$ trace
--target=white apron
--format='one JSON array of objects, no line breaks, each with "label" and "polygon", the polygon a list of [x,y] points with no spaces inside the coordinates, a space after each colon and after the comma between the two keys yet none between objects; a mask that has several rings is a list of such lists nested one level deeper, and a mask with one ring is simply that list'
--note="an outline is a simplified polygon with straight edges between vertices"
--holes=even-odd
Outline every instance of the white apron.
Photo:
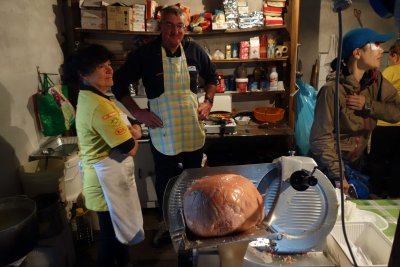
[{"label": "white apron", "polygon": [[121,243],[131,245],[136,244],[144,240],[143,220],[141,208],[134,176],[134,164],[133,157],[113,151],[108,157],[98,162],[93,164],[95,170],[101,184],[110,214],[116,236]]}]

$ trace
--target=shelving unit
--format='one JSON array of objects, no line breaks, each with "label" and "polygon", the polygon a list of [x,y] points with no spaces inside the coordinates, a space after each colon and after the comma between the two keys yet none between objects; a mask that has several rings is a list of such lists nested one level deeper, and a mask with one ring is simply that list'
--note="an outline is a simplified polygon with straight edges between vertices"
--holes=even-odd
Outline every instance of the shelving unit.
[{"label": "shelving unit", "polygon": [[[211,42],[210,40],[216,40],[219,42],[225,42],[225,39],[235,39],[239,41],[251,36],[260,35],[264,33],[273,33],[285,41],[283,43],[289,47],[288,56],[276,58],[250,59],[235,59],[213,60],[218,70],[229,69],[233,69],[244,62],[250,69],[256,66],[265,66],[265,68],[273,65],[277,66],[280,72],[280,78],[284,83],[285,91],[281,92],[274,91],[270,92],[233,93],[233,101],[252,101],[262,99],[274,99],[278,101],[280,106],[286,108],[287,112],[287,122],[291,129],[294,129],[295,111],[295,99],[293,93],[295,90],[297,54],[298,32],[299,8],[299,1],[293,0],[288,0],[289,4],[285,16],[285,25],[259,27],[247,29],[232,29],[211,31],[207,31],[200,33],[187,32],[186,36],[189,36],[200,43]],[[137,37],[150,38],[159,35],[159,32],[136,32],[108,30],[94,30],[88,29],[74,28],[74,38],[75,42],[84,42],[88,39],[96,40],[103,38],[109,41],[119,40],[122,42],[132,42]],[[125,62],[120,58],[113,61],[113,65],[120,65]],[[123,44],[125,51],[132,49],[131,44]],[[221,48],[225,46],[221,45]]]}]

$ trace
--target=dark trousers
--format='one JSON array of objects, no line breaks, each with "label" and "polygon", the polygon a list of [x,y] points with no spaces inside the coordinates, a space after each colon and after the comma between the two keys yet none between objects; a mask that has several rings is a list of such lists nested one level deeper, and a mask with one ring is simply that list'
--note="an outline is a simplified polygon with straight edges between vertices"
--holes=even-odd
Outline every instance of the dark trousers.
[{"label": "dark trousers", "polygon": [[129,251],[129,247],[119,242],[116,237],[109,212],[97,212],[99,222],[100,230],[100,244],[98,248],[97,260],[96,267],[103,267],[124,266],[130,262]]},{"label": "dark trousers", "polygon": [[203,148],[192,152],[183,152],[176,155],[170,156],[161,153],[151,144],[151,149],[155,166],[155,172],[156,176],[155,187],[156,192],[158,201],[160,216],[163,217],[163,202],[164,192],[170,178],[174,177],[180,174],[184,169],[193,168],[200,168],[203,156]]},{"label": "dark trousers", "polygon": [[378,126],[373,130],[371,142],[371,150],[368,159],[367,171],[370,177],[370,189],[373,193],[384,196],[386,194],[392,197],[400,197],[400,181],[399,177],[400,169],[400,126]]}]

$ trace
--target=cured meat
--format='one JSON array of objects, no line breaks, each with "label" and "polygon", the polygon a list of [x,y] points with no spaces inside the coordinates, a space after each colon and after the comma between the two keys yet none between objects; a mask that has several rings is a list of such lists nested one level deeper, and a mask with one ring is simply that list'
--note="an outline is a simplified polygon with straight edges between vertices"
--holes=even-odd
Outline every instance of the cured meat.
[{"label": "cured meat", "polygon": [[186,224],[191,231],[197,235],[203,237],[222,236],[251,229],[264,220],[264,207],[262,197],[256,188],[250,180],[240,175],[234,174],[218,174],[220,175],[207,176],[201,179],[195,180],[185,193],[183,199],[184,215]]}]

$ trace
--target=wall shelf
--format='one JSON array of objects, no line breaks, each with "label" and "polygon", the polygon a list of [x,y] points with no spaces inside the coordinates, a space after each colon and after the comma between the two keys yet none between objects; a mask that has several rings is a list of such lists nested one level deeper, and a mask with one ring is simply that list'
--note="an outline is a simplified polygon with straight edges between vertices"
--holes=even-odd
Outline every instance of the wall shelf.
[{"label": "wall shelf", "polygon": [[241,63],[258,62],[270,62],[283,61],[287,61],[288,59],[288,57],[286,56],[284,57],[267,58],[257,59],[230,59],[216,60],[212,60],[213,63]]},{"label": "wall shelf", "polygon": [[[225,34],[233,34],[254,33],[263,32],[271,30],[287,29],[286,25],[276,25],[272,26],[268,26],[258,27],[246,29],[235,29],[219,30],[207,31],[200,33],[187,32],[186,35],[195,37],[198,36],[209,36]],[[80,28],[75,28],[76,33],[77,32],[93,34],[99,34],[122,35],[138,35],[157,36],[161,33],[155,32],[133,31],[128,31],[106,30],[84,29]]]}]

